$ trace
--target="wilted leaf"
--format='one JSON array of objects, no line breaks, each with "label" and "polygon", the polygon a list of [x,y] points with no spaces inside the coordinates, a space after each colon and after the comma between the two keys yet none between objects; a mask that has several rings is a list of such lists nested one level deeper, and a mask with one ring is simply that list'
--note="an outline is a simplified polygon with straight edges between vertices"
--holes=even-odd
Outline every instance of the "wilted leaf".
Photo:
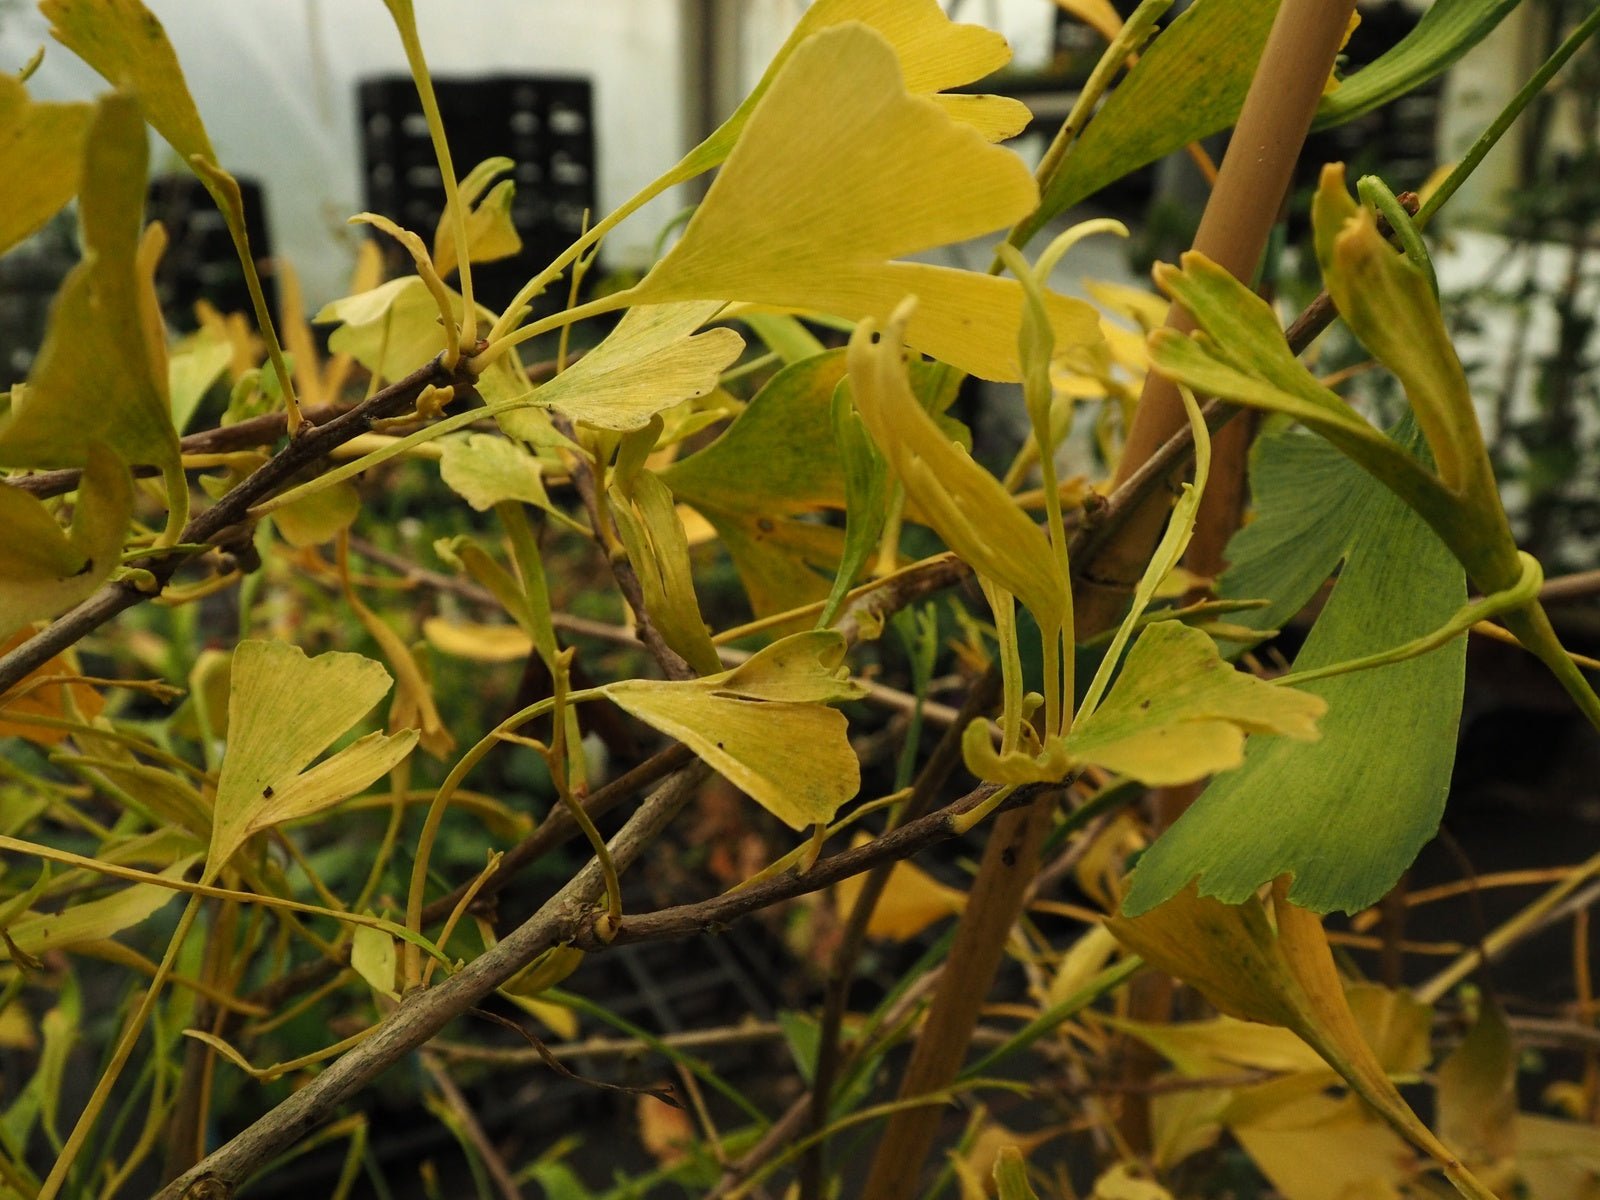
[{"label": "wilted leaf", "polygon": [[668,1167],[683,1160],[696,1140],[695,1128],[689,1113],[683,1108],[668,1104],[653,1095],[639,1095],[637,1113],[640,1141],[659,1166]]},{"label": "wilted leaf", "polygon": [[141,252],[141,216],[144,203],[147,137],[137,106],[127,96],[111,95],[99,100],[85,145],[85,163],[79,205],[85,256],[68,275],[54,302],[48,329],[25,388],[14,391],[9,415],[0,422],[0,466],[80,467],[88,461],[91,438],[105,441],[129,464],[178,469],[180,450],[168,400],[165,340],[153,288],[154,256]]},{"label": "wilted leaf", "polygon": [[55,617],[95,592],[118,565],[133,506],[132,484],[127,471],[116,454],[100,441],[89,444],[70,529],[63,532],[49,508],[29,493],[0,483],[0,528],[6,531],[0,542],[0,635],[7,634],[33,621]]},{"label": "wilted leaf", "polygon": [[841,804],[859,790],[859,765],[847,739],[845,716],[824,704],[859,697],[863,689],[839,674],[845,642],[832,631],[812,631],[776,641],[733,670],[688,681],[629,680],[606,685],[602,691],[627,712],[686,744],[723,776],[796,830],[831,818]]},{"label": "wilted leaf", "polygon": [[[1308,682],[1299,688],[1326,701],[1320,740],[1310,745],[1265,738],[1250,743],[1240,770],[1216,780],[1140,860],[1123,907],[1129,915],[1146,911],[1197,878],[1201,893],[1238,903],[1271,879],[1290,875],[1292,901],[1316,911],[1361,910],[1387,891],[1438,827],[1452,770],[1464,680],[1465,642],[1461,640],[1429,654],[1377,669]],[[1270,597],[1269,607],[1236,615],[1241,624],[1260,629],[1280,628],[1336,571],[1338,581],[1294,663],[1301,670],[1347,661],[1436,629],[1465,599],[1464,574],[1436,535],[1394,495],[1326,442],[1296,432],[1264,435],[1252,451],[1251,484],[1257,515],[1228,545],[1229,567],[1218,584],[1225,598]],[[1407,753],[1392,753],[1394,729],[1407,730]],[[1409,435],[1397,430],[1402,453]]]},{"label": "wilted leaf", "polygon": [[[916,348],[986,379],[1015,380],[1021,376],[1016,351],[1022,299],[1017,281],[933,265],[890,260],[1008,226],[1033,208],[1037,190],[1023,162],[906,90],[892,46],[865,26],[850,24],[825,30],[797,45],[749,116],[746,128],[681,239],[634,290],[640,301],[741,300],[883,322],[908,294],[920,300],[905,339]],[[1052,294],[1049,307],[1061,346],[1099,341],[1098,322],[1088,305]]]},{"label": "wilted leaf", "polygon": [[1478,1017],[1465,1039],[1440,1065],[1436,1076],[1439,1132],[1475,1166],[1489,1168],[1508,1161],[1517,1154],[1516,1123],[1517,1110],[1516,1079],[1517,1055],[1511,1032],[1498,1003],[1488,993],[1480,997]]},{"label": "wilted leaf", "polygon": [[1232,1132],[1276,1190],[1290,1200],[1400,1200],[1402,1186],[1417,1175],[1416,1153],[1395,1133],[1354,1102],[1314,1093],[1274,1098],[1272,1105],[1259,1104],[1245,1120],[1237,1111],[1229,1114]]},{"label": "wilted leaf", "polygon": [[721,663],[699,608],[689,560],[687,537],[668,489],[654,473],[643,469],[627,481],[618,484],[609,497],[611,513],[639,583],[645,609],[664,641],[700,674],[712,674]]},{"label": "wilted leaf", "polygon": [[1225,1014],[1288,1028],[1308,1043],[1394,1130],[1435,1159],[1460,1192],[1480,1200],[1492,1196],[1410,1110],[1363,1037],[1345,997],[1319,917],[1283,899],[1284,885],[1274,888],[1271,916],[1259,898],[1234,907],[1199,897],[1191,888],[1137,917],[1115,917],[1107,923],[1114,934],[1145,961],[1192,984]]},{"label": "wilted leaf", "polygon": [[40,229],[72,197],[79,185],[84,137],[91,117],[91,106],[83,103],[33,103],[22,84],[9,74],[0,77],[0,176],[8,180],[6,202],[0,214],[0,254]]},{"label": "wilted leaf", "polygon": [[353,653],[329,652],[311,660],[298,647],[278,642],[244,640],[235,651],[230,683],[229,740],[217,786],[211,844],[204,877],[210,882],[248,838],[260,830],[319,811],[361,790],[396,765],[417,742],[416,731],[406,730],[391,736],[371,733],[302,775],[307,766],[374,706],[390,688],[391,679],[381,665]]},{"label": "wilted leaf", "polygon": [[[69,730],[26,723],[24,717],[39,716],[55,719],[79,719],[91,723],[104,707],[104,699],[94,687],[83,683],[62,682],[38,687],[30,686],[40,677],[73,675],[77,673],[64,657],[56,655],[19,681],[12,691],[0,696],[0,738],[19,737],[43,746],[57,745],[71,735]],[[0,642],[0,657],[28,640],[30,632],[25,629]]]}]

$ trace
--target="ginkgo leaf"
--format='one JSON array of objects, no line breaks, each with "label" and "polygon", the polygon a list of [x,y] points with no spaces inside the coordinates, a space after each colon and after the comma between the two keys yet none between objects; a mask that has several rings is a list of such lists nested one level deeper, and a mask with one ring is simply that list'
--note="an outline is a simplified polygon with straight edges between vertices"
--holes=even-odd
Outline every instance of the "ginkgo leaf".
[{"label": "ginkgo leaf", "polygon": [[976,572],[1018,597],[1045,629],[1059,629],[1066,608],[1069,586],[1058,555],[1052,554],[1046,534],[1019,508],[1004,486],[950,439],[912,394],[902,356],[902,337],[908,326],[899,313],[876,340],[874,323],[865,321],[850,339],[848,362],[852,398],[865,426],[924,520]]},{"label": "ginkgo leaf", "polygon": [[[1304,683],[1303,690],[1323,697],[1329,707],[1314,745],[1263,738],[1248,745],[1241,768],[1213,781],[1188,810],[1147,850],[1134,870],[1123,910],[1137,915],[1197,880],[1202,894],[1237,903],[1280,875],[1292,877],[1290,899],[1316,911],[1359,911],[1387,892],[1438,828],[1455,761],[1467,646],[1460,640],[1431,653],[1383,667]],[[1294,663],[1302,671],[1349,661],[1439,627],[1467,598],[1463,572],[1439,538],[1393,494],[1332,446],[1302,432],[1275,432],[1259,438],[1252,452],[1250,478],[1256,517],[1228,543],[1229,568],[1218,583],[1226,598],[1269,597],[1269,607],[1237,616],[1244,625],[1262,630],[1280,628],[1337,574],[1334,587]],[[1393,754],[1386,738],[1400,724],[1407,730],[1407,754]],[[1402,453],[1419,445],[1409,422],[1393,434]]]},{"label": "ginkgo leaf", "polygon": [[[905,334],[910,345],[970,373],[998,381],[1021,378],[1016,348],[1023,299],[1017,281],[933,265],[890,260],[1009,226],[1034,207],[1037,188],[1022,161],[906,89],[893,48],[881,35],[858,23],[828,28],[797,45],[747,119],[746,127],[681,239],[633,291],[639,301],[740,300],[883,322],[908,294],[920,299]],[[1060,347],[1099,341],[1098,321],[1086,303],[1050,294],[1050,315]]]},{"label": "ginkgo leaf", "polygon": [[62,531],[50,509],[30,493],[0,483],[0,564],[0,637],[34,620],[53,618],[92,594],[118,565],[133,506],[132,481],[118,456],[101,441],[90,443],[69,531]]},{"label": "ginkgo leaf", "polygon": [[[90,684],[69,681],[37,686],[44,677],[71,677],[78,674],[64,656],[54,656],[27,675],[10,691],[0,696],[0,738],[21,738],[42,746],[55,746],[70,736],[71,730],[27,722],[30,715],[55,719],[78,719],[91,723],[104,707],[104,697]],[[0,638],[0,657],[29,640],[31,631],[23,628],[8,638]],[[8,568],[0,565],[0,576],[10,573]]]},{"label": "ginkgo leaf", "polygon": [[0,76],[0,176],[8,180],[6,203],[0,213],[0,254],[35,232],[66,204],[78,188],[82,161],[82,147],[93,109],[86,103],[32,103],[23,85],[9,74]]},{"label": "ginkgo leaf", "polygon": [[398,958],[395,938],[382,929],[367,925],[356,925],[352,935],[350,965],[376,992],[392,999],[398,999],[395,989],[396,969]]},{"label": "ginkgo leaf", "polygon": [[525,661],[533,651],[533,643],[529,635],[516,625],[485,625],[451,621],[441,617],[431,617],[424,620],[422,626],[424,636],[436,650],[452,656],[483,662]]},{"label": "ginkgo leaf", "polygon": [[215,153],[186,84],[182,71],[161,23],[140,0],[43,0],[39,9],[52,24],[51,35],[93,67],[112,84],[135,97],[147,120],[186,161],[196,155],[215,162]]},{"label": "ginkgo leaf", "polygon": [[1243,761],[1246,735],[1270,733],[1307,741],[1318,738],[1317,720],[1326,710],[1326,702],[1311,693],[1277,686],[1230,667],[1207,634],[1177,621],[1160,621],[1146,627],[1135,642],[1105,700],[1063,737],[1048,738],[1040,754],[996,752],[985,723],[973,722],[963,736],[963,752],[970,770],[987,780],[1011,784],[1057,781],[1085,764],[1097,765],[1153,786],[1176,785],[1238,766]]},{"label": "ginkgo leaf", "polygon": [[1287,1028],[1309,1044],[1397,1132],[1435,1159],[1463,1195],[1486,1200],[1493,1197],[1406,1105],[1361,1032],[1348,1003],[1319,917],[1285,900],[1281,884],[1274,887],[1271,912],[1259,897],[1234,907],[1200,897],[1191,888],[1138,917],[1114,917],[1107,923],[1116,937],[1148,963],[1197,987],[1222,1013]]},{"label": "ginkgo leaf", "polygon": [[1317,723],[1328,706],[1321,698],[1292,688],[1279,687],[1235,669],[1223,660],[1209,636],[1178,621],[1161,621],[1148,626],[1137,639],[1105,700],[1090,716],[1075,724],[1065,743],[1072,757],[1129,775],[1153,786],[1174,785],[1236,766],[1242,761],[1246,733],[1271,733],[1307,741],[1318,738]]},{"label": "ginkgo leaf", "polygon": [[200,403],[230,365],[234,351],[232,345],[214,328],[203,327],[175,347],[168,360],[168,386],[172,419],[175,429],[180,432],[188,425]]},{"label": "ginkgo leaf", "polygon": [[508,438],[491,434],[469,434],[441,439],[440,476],[447,485],[480,513],[503,501],[517,501],[548,509],[550,502],[543,484],[541,461]]},{"label": "ginkgo leaf", "polygon": [[[445,338],[438,305],[421,276],[409,275],[390,281],[368,291],[329,302],[312,320],[316,323],[341,323],[329,337],[329,350],[336,354],[348,354],[384,381],[394,382],[419,368],[444,350]],[[501,402],[529,392],[514,351],[497,358],[480,376],[477,387],[487,403]],[[457,322],[464,312],[462,297],[452,289],[446,289]],[[480,321],[487,326],[495,315],[479,304]]]},{"label": "ginkgo leaf", "polygon": [[839,672],[845,646],[842,636],[831,631],[812,631],[776,641],[733,670],[688,681],[628,680],[604,686],[604,694],[632,715],[690,746],[704,761],[795,830],[827,820],[860,788],[859,764],[848,742],[844,715],[825,706],[827,702],[859,698],[865,691]]},{"label": "ginkgo leaf", "polygon": [[[806,9],[756,85],[736,111],[671,174],[687,179],[724,161],[777,75],[805,40],[827,29],[856,21],[874,30],[892,46],[909,90],[933,100],[959,119],[967,119],[1004,139],[1024,128],[1032,115],[1018,102],[1002,96],[947,96],[939,93],[971,83],[1007,65],[1012,55],[1003,35],[978,25],[953,23],[936,0],[818,0]],[[966,101],[985,101],[981,108]]]},{"label": "ginkgo leaf", "polygon": [[[140,883],[119,890],[99,899],[74,902],[59,912],[24,915],[6,929],[8,943],[26,954],[37,956],[49,950],[66,949],[85,942],[104,940],[146,919],[162,908],[178,894],[175,890],[152,883]],[[165,879],[181,879],[198,856],[192,855],[173,863],[160,873]]]},{"label": "ginkgo leaf", "polygon": [[[878,902],[873,909],[866,928],[868,937],[900,941],[909,940],[940,921],[964,911],[967,897],[965,893],[943,884],[910,862],[900,861],[892,867],[887,883]],[[844,917],[854,909],[864,885],[865,875],[855,875],[840,881],[835,892],[838,912]],[[856,847],[865,844],[871,839],[862,834],[852,842]]]},{"label": "ginkgo leaf", "polygon": [[153,288],[154,257],[141,253],[141,216],[144,204],[147,137],[137,105],[125,95],[110,95],[99,100],[86,142],[84,176],[79,205],[85,256],[64,281],[53,305],[49,327],[25,389],[15,394],[9,414],[0,424],[0,465],[56,468],[85,466],[91,437],[109,442],[130,465],[157,465],[170,472],[178,469],[180,450],[168,399],[165,342]]},{"label": "ginkgo leaf", "polygon": [[361,506],[360,493],[346,480],[311,494],[273,512],[273,523],[286,542],[297,548],[321,545],[351,526],[359,515]]},{"label": "ginkgo leaf", "polygon": [[360,791],[403,759],[417,741],[416,731],[408,729],[394,735],[369,734],[303,775],[307,766],[371,709],[391,687],[391,678],[380,664],[356,654],[331,651],[310,659],[298,647],[278,642],[245,640],[235,650],[230,683],[229,738],[217,786],[210,848],[204,878],[210,882],[251,835],[269,826],[316,812]]},{"label": "ginkgo leaf", "polygon": [[[598,346],[533,394],[538,404],[564,413],[575,421],[601,429],[629,431],[645,428],[653,416],[684,401],[709,394],[716,387],[721,374],[742,352],[745,340],[732,329],[720,328],[694,333],[723,306],[719,301],[694,303],[641,305],[630,308],[615,328]],[[501,418],[502,427],[521,437],[526,415],[511,412]]]},{"label": "ginkgo leaf", "polygon": [[[510,214],[516,186],[513,180],[493,181],[515,168],[515,162],[508,157],[486,159],[458,183],[457,201],[467,207],[466,223],[469,259],[473,262],[490,262],[520,253],[523,244]],[[455,270],[459,261],[455,240],[453,208],[448,202],[436,228],[431,256],[436,270],[442,278]]]}]

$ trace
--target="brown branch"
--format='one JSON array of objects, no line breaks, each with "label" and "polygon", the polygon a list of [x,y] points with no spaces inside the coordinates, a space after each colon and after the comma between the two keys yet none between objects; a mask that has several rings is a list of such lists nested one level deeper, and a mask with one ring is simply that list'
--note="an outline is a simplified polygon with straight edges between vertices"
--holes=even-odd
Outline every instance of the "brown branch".
[{"label": "brown branch", "polygon": [[[157,1200],[179,1200],[198,1195],[225,1200],[256,1171],[329,1119],[337,1108],[377,1076],[477,1004],[546,949],[572,940],[589,925],[606,886],[598,863],[591,859],[556,895],[513,932],[440,984],[411,993],[367,1038],[301,1088],[157,1194]],[[707,770],[694,764],[670,779],[646,799],[610,843],[610,853],[619,872],[632,864],[691,797]]]},{"label": "brown branch", "polygon": [[[179,535],[180,543],[222,545],[239,536],[249,508],[291,482],[299,473],[339,446],[370,429],[374,421],[403,412],[429,384],[471,386],[469,373],[451,374],[436,359],[319,426],[308,425],[277,454],[202,513],[189,521]],[[116,581],[107,584],[0,660],[0,693],[7,690],[43,664],[125,610],[153,597],[157,591],[144,591],[129,581]],[[153,554],[135,560],[129,565],[148,570],[163,587],[187,557],[180,554]]]}]

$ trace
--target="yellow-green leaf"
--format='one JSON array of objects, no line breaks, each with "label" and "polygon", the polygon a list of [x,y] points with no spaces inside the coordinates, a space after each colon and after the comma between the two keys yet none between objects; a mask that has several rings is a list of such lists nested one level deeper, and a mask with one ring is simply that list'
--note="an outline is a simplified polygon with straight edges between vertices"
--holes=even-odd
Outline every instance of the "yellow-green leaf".
[{"label": "yellow-green leaf", "polygon": [[375,705],[391,687],[390,677],[380,664],[356,654],[331,652],[310,659],[298,647],[279,642],[245,640],[235,652],[230,684],[229,739],[218,781],[205,879],[214,878],[235,852],[256,831],[321,810],[361,790],[401,761],[417,741],[417,732],[408,729],[394,735],[369,734],[303,775],[306,767]]},{"label": "yellow-green leaf", "polygon": [[6,201],[0,213],[0,254],[35,232],[70,199],[78,188],[82,159],[82,147],[92,110],[86,103],[33,103],[22,84],[9,74],[0,77],[0,176],[8,180]]},{"label": "yellow-green leaf", "polygon": [[860,788],[859,765],[846,737],[846,719],[824,702],[858,698],[864,691],[841,673],[844,639],[833,631],[811,631],[777,641],[734,670],[687,681],[632,680],[606,685],[603,692],[621,707],[652,726],[686,743],[707,763],[784,822],[797,829],[827,820]]},{"label": "yellow-green leaf", "polygon": [[[329,349],[336,354],[348,354],[382,380],[394,382],[419,368],[444,350],[445,334],[441,325],[439,307],[422,278],[412,275],[395,279],[370,290],[330,302],[312,319],[317,323],[338,323],[342,325],[329,336]],[[527,394],[528,388],[515,352],[502,355],[483,372],[478,387],[486,402],[499,402]],[[464,313],[462,298],[452,289],[446,289],[457,322]],[[495,314],[478,304],[481,325],[492,323]]]},{"label": "yellow-green leaf", "polygon": [[130,464],[177,469],[180,451],[168,401],[165,344],[153,288],[154,255],[140,253],[147,151],[146,134],[137,106],[127,96],[113,95],[100,99],[87,139],[79,206],[85,257],[69,274],[55,300],[47,333],[25,389],[15,394],[9,416],[0,423],[0,466],[75,467],[86,464],[91,437],[105,440]]},{"label": "yellow-green leaf", "polygon": [[[516,185],[509,178],[494,184],[494,180],[514,169],[515,161],[509,158],[500,157],[484,160],[458,184],[457,201],[467,207],[466,224],[469,260],[475,263],[494,261],[520,253],[523,244],[510,215]],[[460,262],[455,243],[454,209],[448,202],[436,229],[431,256],[436,270],[442,278],[451,273]]]},{"label": "yellow-green leaf", "polygon": [[178,60],[159,20],[140,0],[43,0],[39,9],[52,22],[51,34],[117,87],[135,96],[147,120],[186,160],[195,155],[214,161],[216,156],[185,81]]},{"label": "yellow-green leaf", "polygon": [[1075,760],[1093,763],[1156,786],[1181,784],[1240,764],[1246,733],[1273,733],[1305,740],[1317,738],[1316,721],[1327,708],[1321,697],[1274,685],[1237,670],[1222,659],[1209,636],[1177,621],[1163,621],[1147,626],[1136,642],[1104,702],[1070,731],[1064,746]]},{"label": "yellow-green leaf", "polygon": [[944,432],[911,393],[902,356],[902,338],[908,327],[899,314],[874,341],[875,324],[865,321],[851,338],[848,361],[852,397],[865,426],[921,515],[955,553],[985,577],[1019,598],[1045,629],[1059,629],[1068,601],[1069,585],[1058,557],[1052,553],[1046,535],[1017,505],[1007,490]]},{"label": "yellow-green leaf", "polygon": [[550,502],[543,484],[541,461],[508,438],[489,434],[469,434],[441,440],[440,476],[447,485],[480,513],[503,501],[517,501],[548,509]]},{"label": "yellow-green leaf", "polygon": [[377,993],[393,999],[398,997],[395,988],[397,952],[395,939],[382,929],[366,925],[357,925],[353,931],[350,960],[351,966]]},{"label": "yellow-green leaf", "polygon": [[[894,49],[881,35],[858,23],[826,29],[796,46],[752,111],[742,135],[679,242],[635,289],[640,301],[739,300],[884,322],[908,294],[920,301],[904,335],[909,344],[965,371],[998,381],[1021,378],[1016,346],[1023,298],[1017,281],[895,258],[1007,227],[1033,208],[1038,190],[1022,160],[907,90]],[[1052,294],[1046,298],[1060,348],[1100,340],[1097,320],[1089,305]]]},{"label": "yellow-green leaf", "polygon": [[424,620],[422,626],[424,636],[437,651],[453,656],[481,662],[523,661],[533,652],[533,643],[529,635],[516,625],[486,625],[451,621],[441,617],[431,617]]},{"label": "yellow-green leaf", "polygon": [[[104,940],[150,917],[178,894],[175,890],[155,884],[140,883],[124,888],[99,899],[74,903],[59,912],[30,914],[13,923],[7,931],[11,944],[26,954],[37,956],[49,950],[64,949],[86,942]],[[198,856],[191,856],[174,863],[160,873],[164,878],[180,880]]]},{"label": "yellow-green leaf", "polygon": [[1038,1200],[1037,1194],[1029,1183],[1025,1161],[1020,1150],[1015,1146],[1005,1146],[999,1151],[993,1171],[997,1200]]},{"label": "yellow-green leaf", "polygon": [[[716,387],[721,374],[744,350],[744,339],[732,329],[720,328],[694,333],[723,306],[718,300],[631,307],[611,333],[599,345],[535,393],[538,404],[566,414],[575,421],[601,429],[629,431],[645,428],[653,416],[683,401],[706,395]],[[500,418],[507,431],[521,436],[528,417],[515,411]]]},{"label": "yellow-green leaf", "polygon": [[360,494],[347,480],[311,494],[274,512],[273,521],[278,531],[290,545],[299,548],[324,544],[351,526],[359,514],[361,505]]},{"label": "yellow-green leaf", "polygon": [[89,445],[86,464],[80,482],[70,530],[63,532],[49,508],[22,489],[0,484],[0,565],[0,636],[35,620],[53,618],[92,594],[117,566],[133,506],[132,483],[122,462],[104,443],[97,441]]}]

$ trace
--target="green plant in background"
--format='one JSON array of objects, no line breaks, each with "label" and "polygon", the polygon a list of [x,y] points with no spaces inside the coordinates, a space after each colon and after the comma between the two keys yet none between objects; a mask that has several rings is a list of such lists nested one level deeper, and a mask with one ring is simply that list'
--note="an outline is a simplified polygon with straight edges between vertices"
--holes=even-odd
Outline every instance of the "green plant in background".
[{"label": "green plant in background", "polygon": [[[534,1044],[610,1026],[671,1065],[691,1119],[641,1095],[640,1133],[661,1169],[616,1183],[618,1197],[661,1187],[741,1197],[788,1175],[806,1200],[855,1187],[860,1157],[874,1198],[917,1194],[944,1105],[972,1106],[933,1189],[1011,1198],[1074,1193],[1035,1148],[1082,1125],[1101,1196],[1195,1190],[1226,1143],[1285,1195],[1585,1193],[1563,1164],[1598,1154],[1593,1126],[1516,1111],[1513,1027],[1494,999],[1450,992],[1486,954],[1502,952],[1600,868],[1589,863],[1415,995],[1369,983],[1334,959],[1321,915],[1379,903],[1439,825],[1461,703],[1465,634],[1495,619],[1545,664],[1598,729],[1600,702],[1540,606],[1544,568],[1516,543],[1436,293],[1421,229],[1483,156],[1464,159],[1413,219],[1380,181],[1324,171],[1311,239],[1330,300],[1290,328],[1246,285],[1282,196],[1238,182],[1268,159],[1281,188],[1304,133],[1394,100],[1444,69],[1510,11],[1508,2],[1438,0],[1411,36],[1349,80],[1328,79],[1351,3],[1199,0],[1158,33],[1167,0],[1146,0],[1126,23],[1088,3],[1111,43],[1035,177],[1002,145],[1029,117],[1008,98],[957,92],[1007,61],[999,35],[950,21],[932,0],[817,0],[746,102],[706,141],[540,271],[502,313],[474,301],[472,265],[516,252],[503,159],[456,175],[409,0],[386,0],[419,89],[449,200],[435,231],[353,216],[406,248],[416,273],[386,281],[367,256],[349,295],[325,307],[329,359],[291,302],[276,329],[263,303],[237,205],[160,25],[138,0],[44,0],[57,37],[116,87],[93,104],[39,104],[9,82],[0,161],[27,182],[0,207],[0,249],[16,244],[76,196],[86,254],[59,292],[40,359],[1,412],[0,733],[0,846],[16,865],[0,880],[0,1037],[33,1052],[31,1076],[0,1114],[0,1195],[100,1195],[223,1196],[318,1144],[346,1144],[333,1195],[386,1190],[357,1098],[387,1068],[415,1053],[422,1104],[459,1143],[479,1194],[589,1194],[559,1153],[509,1162],[474,1115],[455,1018],[485,1012]],[[785,1014],[804,1094],[786,1113],[585,992],[589,961],[624,943],[685,937],[832,888],[840,920],[820,1019]],[[1156,272],[1174,319],[1155,329],[1156,297],[1096,288],[1105,309],[1053,292],[1051,274],[1094,221],[1027,255],[1033,235],[1125,172],[1235,122],[1281,124],[1274,154],[1225,159],[1206,213],[1193,252]],[[255,325],[209,313],[195,337],[169,345],[151,284],[165,235],[141,220],[148,123],[178,150],[219,200],[251,284]],[[711,897],[639,912],[629,891],[712,774],[756,802],[764,864],[739,867]],[[1073,409],[1099,385],[1117,419],[1150,421],[1152,388],[1173,385],[1170,438],[1101,487],[1056,476]],[[608,230],[663,189],[715,170],[704,200],[648,273],[584,301],[577,287]],[[1334,309],[1403,388],[1408,414],[1386,433],[1308,371],[1297,357]],[[1020,386],[1032,440],[1002,481],[977,462],[949,404],[966,375]],[[1207,505],[1244,477],[1224,403],[1277,414],[1252,454],[1256,520],[1233,538],[1213,596],[1189,596],[1203,547],[1236,532]],[[954,913],[959,925],[854,1022],[849,989],[869,938],[914,936]],[[1133,1038],[1172,1064],[1176,1102],[1145,1105],[1141,1130],[1107,1108],[1119,1046]],[[969,1062],[979,1007],[1005,954],[1028,978],[1020,1025]],[[1177,1023],[1130,1004],[1129,980],[1159,970],[1191,983],[1223,1016]],[[1398,1092],[1430,1063],[1433,1007],[1453,1004],[1470,1033],[1438,1066],[1432,1130]],[[939,841],[971,834],[990,845],[969,889],[951,888],[906,861]],[[1291,670],[1245,654],[1338,578]],[[1143,827],[1133,801],[1218,776],[1170,830]],[[555,890],[523,923],[496,922],[492,900],[537,866]],[[982,235],[1001,242],[989,274],[938,266],[912,256]],[[980,1101],[1012,1090],[1053,1113],[1036,1133],[1009,1132]],[[87,1101],[63,1110],[69,1052],[79,1038],[104,1043]],[[880,724],[869,704],[908,716],[910,737],[875,756],[848,730]],[[889,621],[912,661],[910,694],[873,679]],[[135,982],[115,1011],[85,1011],[94,959]],[[1064,1054],[1088,1071],[1077,1115],[1038,1066]],[[1507,111],[1511,120],[1600,22],[1589,15]],[[942,629],[950,627],[962,709],[933,700]],[[198,606],[234,596],[238,634],[208,648]],[[1091,907],[1029,887],[1046,853]],[[208,392],[227,385],[228,420],[182,437]],[[570,305],[534,321],[526,304],[570,270]],[[989,611],[980,618],[935,597],[970,580]],[[600,316],[613,323],[576,358],[567,331]],[[905,1042],[915,1046],[893,1097],[881,1085]],[[1148,547],[1134,515],[1160,506]],[[1041,914],[1089,923],[1064,937]]]}]

